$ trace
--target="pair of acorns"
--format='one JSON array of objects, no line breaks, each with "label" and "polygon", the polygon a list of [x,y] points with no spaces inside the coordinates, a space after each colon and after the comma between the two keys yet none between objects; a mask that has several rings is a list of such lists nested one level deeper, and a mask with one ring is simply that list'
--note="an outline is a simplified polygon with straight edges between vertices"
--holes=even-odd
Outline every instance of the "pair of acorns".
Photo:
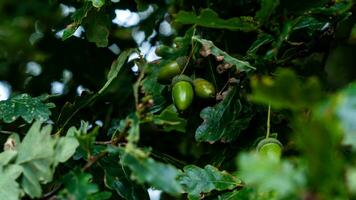
[{"label": "pair of acorns", "polygon": [[195,96],[202,99],[206,99],[213,98],[216,92],[214,85],[208,81],[204,79],[200,78],[192,79],[186,75],[182,74],[182,68],[177,61],[172,61],[163,66],[160,70],[157,77],[157,81],[162,84],[167,84],[171,83],[172,87],[172,96],[173,102],[176,107],[179,111],[183,111],[187,109],[192,103]]}]

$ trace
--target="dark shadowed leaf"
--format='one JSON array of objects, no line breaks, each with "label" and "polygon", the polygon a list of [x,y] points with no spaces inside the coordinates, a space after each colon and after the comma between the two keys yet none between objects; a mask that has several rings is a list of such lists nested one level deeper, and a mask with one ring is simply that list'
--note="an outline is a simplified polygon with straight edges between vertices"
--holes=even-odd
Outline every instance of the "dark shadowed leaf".
[{"label": "dark shadowed leaf", "polygon": [[60,191],[60,198],[63,199],[70,199],[83,200],[87,199],[92,195],[98,192],[99,190],[98,186],[96,184],[92,183],[92,175],[87,173],[84,173],[78,170],[74,171],[72,171],[66,175],[64,177],[64,183],[65,187],[64,189]]},{"label": "dark shadowed leaf", "polygon": [[103,12],[91,12],[91,13],[86,19],[86,35],[89,41],[95,43],[97,47],[106,47],[108,44],[108,40],[110,23],[110,19],[108,15],[107,15]]},{"label": "dark shadowed leaf", "polygon": [[193,165],[184,166],[184,170],[183,174],[179,175],[178,180],[181,185],[182,185],[190,200],[199,200],[204,193],[208,193],[214,190],[221,191],[226,190],[230,190],[236,187],[241,185],[241,180],[233,176],[225,171],[220,171],[216,168],[210,165],[207,165],[203,168],[198,167]]},{"label": "dark shadowed leaf", "polygon": [[69,38],[74,34],[77,29],[81,24],[84,18],[86,18],[88,13],[92,8],[92,6],[90,2],[89,1],[84,3],[83,7],[79,9],[74,12],[71,18],[72,18],[73,22],[67,26],[67,28],[63,30],[62,40],[65,40]]},{"label": "dark shadowed leaf", "polygon": [[266,22],[273,13],[278,5],[279,5],[279,0],[260,0],[261,5],[261,9],[256,13],[256,19],[261,22]]},{"label": "dark shadowed leaf", "polygon": [[255,69],[254,67],[250,65],[250,63],[246,61],[240,60],[231,56],[224,51],[215,46],[213,42],[208,40],[203,39],[197,36],[193,36],[193,40],[198,42],[201,43],[204,49],[207,50],[211,51],[211,54],[217,57],[223,57],[224,62],[228,63],[235,67],[238,72],[241,72],[253,70]]},{"label": "dark shadowed leaf", "polygon": [[187,123],[186,119],[179,117],[179,112],[178,114],[177,110],[174,105],[170,105],[159,114],[161,115],[154,115],[153,118],[153,123],[154,123],[163,127],[163,130],[168,132],[174,130],[181,132],[185,132],[186,123]]},{"label": "dark shadowed leaf", "polygon": [[227,95],[224,100],[217,104],[213,107],[209,107],[205,108],[201,111],[200,116],[204,121],[197,129],[195,134],[195,138],[197,141],[210,142],[215,142],[220,140],[224,142],[230,142],[236,139],[243,130],[247,127],[250,120],[252,116],[245,116],[244,110],[238,97],[240,93],[236,87],[232,87]]},{"label": "dark shadowed leaf", "polygon": [[104,169],[105,173],[105,184],[110,188],[116,191],[118,195],[127,200],[150,200],[146,189],[130,179],[130,173],[131,173],[129,169],[123,166],[118,162],[119,158],[117,155],[111,155],[105,158],[104,158],[99,161],[100,166]]},{"label": "dark shadowed leaf", "polygon": [[21,94],[13,97],[5,101],[0,101],[0,118],[6,123],[10,123],[14,121],[20,117],[26,121],[27,123],[31,123],[34,119],[37,120],[44,121],[48,120],[51,113],[49,109],[54,107],[54,104],[50,103],[43,103],[41,97],[32,97],[27,94]]},{"label": "dark shadowed leaf", "polygon": [[176,15],[175,21],[182,24],[195,24],[199,26],[207,27],[211,28],[224,29],[234,30],[247,31],[245,32],[256,30],[256,24],[254,23],[252,18],[243,17],[239,18],[236,17],[225,20],[220,18],[219,17],[217,13],[211,9],[203,9],[198,17],[193,12],[181,11]]}]

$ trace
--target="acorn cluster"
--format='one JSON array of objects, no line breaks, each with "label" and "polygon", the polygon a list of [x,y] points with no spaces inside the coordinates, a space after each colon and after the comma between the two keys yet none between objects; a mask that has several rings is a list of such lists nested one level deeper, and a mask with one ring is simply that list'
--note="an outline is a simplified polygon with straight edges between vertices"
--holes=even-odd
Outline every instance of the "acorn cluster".
[{"label": "acorn cluster", "polygon": [[179,111],[185,111],[192,103],[195,96],[201,99],[207,99],[215,97],[216,89],[212,83],[202,78],[195,78],[194,80],[188,76],[183,74],[183,66],[179,65],[177,61],[171,61],[162,67],[159,72],[157,76],[157,81],[162,84],[171,84],[172,88],[171,93],[172,91],[172,96],[173,102],[176,107]]}]

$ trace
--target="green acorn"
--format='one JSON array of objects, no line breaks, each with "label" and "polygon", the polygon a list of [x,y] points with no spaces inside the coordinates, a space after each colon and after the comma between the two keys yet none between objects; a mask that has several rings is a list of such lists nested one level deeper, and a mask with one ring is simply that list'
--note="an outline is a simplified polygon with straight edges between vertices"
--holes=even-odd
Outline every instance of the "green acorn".
[{"label": "green acorn", "polygon": [[215,88],[213,84],[206,80],[201,78],[198,78],[193,81],[194,89],[196,96],[203,99],[213,98],[215,95]]},{"label": "green acorn", "polygon": [[174,78],[172,82],[172,97],[174,104],[177,108],[178,110],[183,111],[187,109],[192,103],[193,102],[194,94],[192,85],[192,81],[188,76],[184,75],[179,75],[175,77]]},{"label": "green acorn", "polygon": [[168,84],[170,83],[172,78],[180,73],[181,73],[181,68],[179,64],[175,61],[172,61],[163,66],[160,70],[157,77],[157,81],[160,83],[164,84]]}]

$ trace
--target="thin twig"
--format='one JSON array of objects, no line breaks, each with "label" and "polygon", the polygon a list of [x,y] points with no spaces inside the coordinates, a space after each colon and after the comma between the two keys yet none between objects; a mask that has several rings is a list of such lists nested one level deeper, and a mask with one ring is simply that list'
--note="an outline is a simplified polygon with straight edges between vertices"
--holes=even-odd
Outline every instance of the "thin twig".
[{"label": "thin twig", "polygon": [[[180,74],[183,74],[187,67],[189,63],[192,56],[193,56],[196,45],[197,44],[192,41],[194,40],[191,40],[192,46],[192,48],[187,60],[183,69]],[[194,26],[193,34],[192,39],[195,34],[196,30],[196,29]]]},{"label": "thin twig", "polygon": [[86,164],[82,169],[82,171],[86,171],[88,169],[100,159],[106,156],[109,153],[106,151],[102,151],[104,152],[100,152],[98,155],[89,157],[89,158]]},{"label": "thin twig", "polygon": [[102,144],[100,145],[112,144],[112,143],[111,139],[110,141],[95,141],[94,144]]}]

